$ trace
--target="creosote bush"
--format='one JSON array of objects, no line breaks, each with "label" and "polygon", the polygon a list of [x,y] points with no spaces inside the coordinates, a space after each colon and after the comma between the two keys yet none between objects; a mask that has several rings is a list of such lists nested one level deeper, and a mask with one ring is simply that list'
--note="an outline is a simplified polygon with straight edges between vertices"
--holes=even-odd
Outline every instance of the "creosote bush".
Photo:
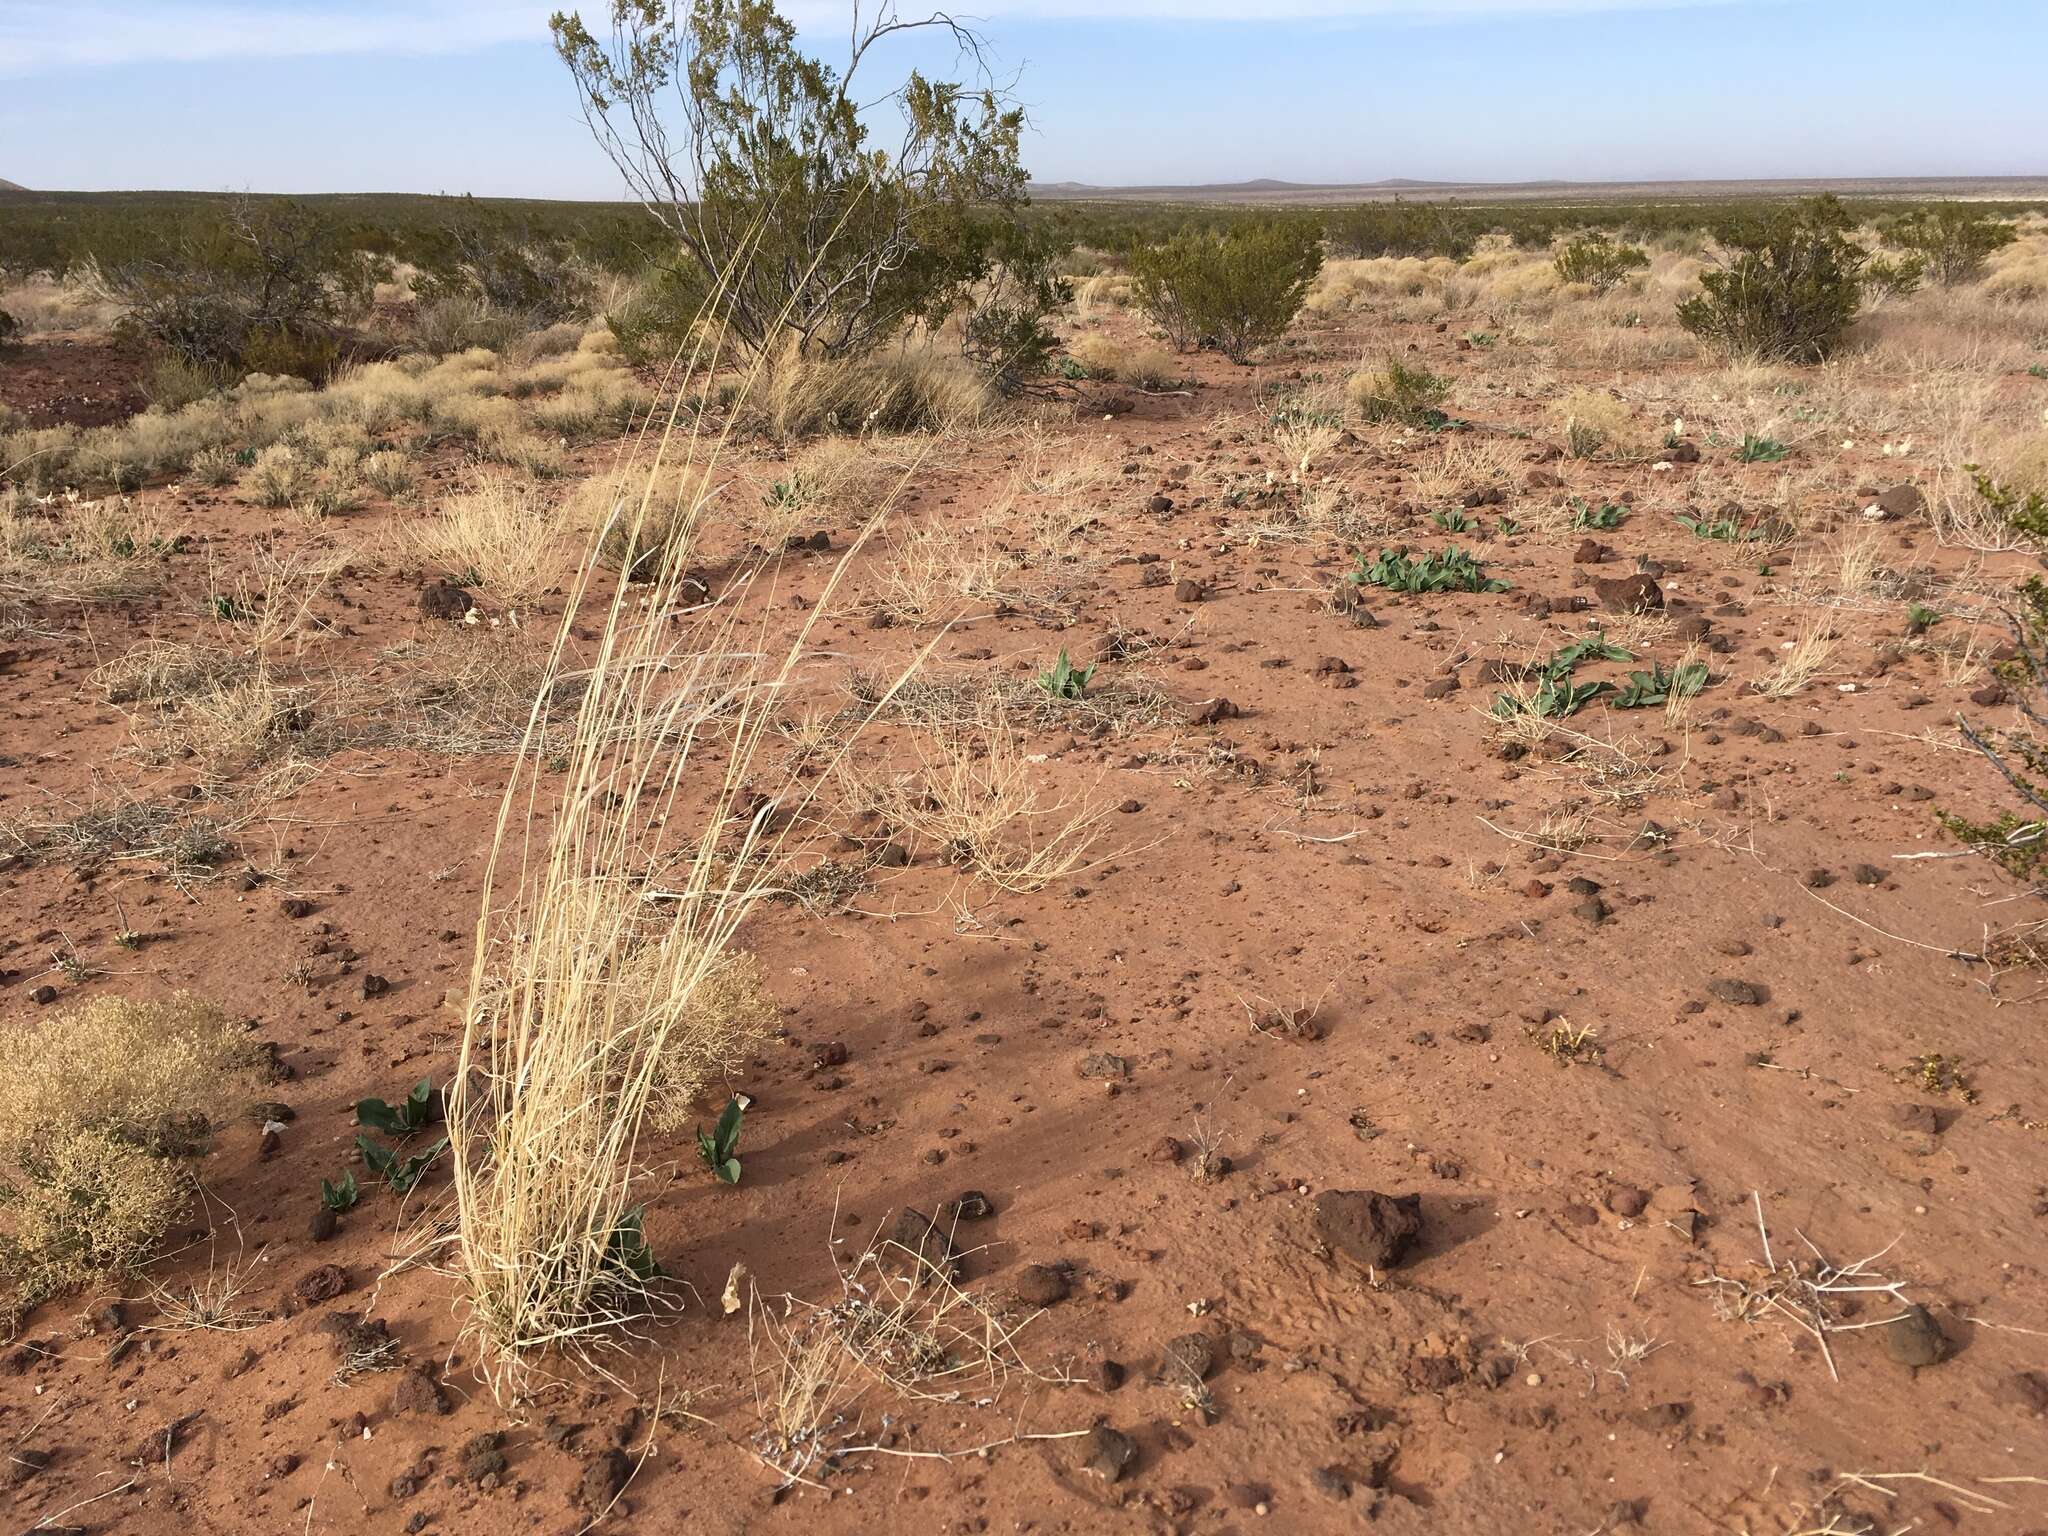
[{"label": "creosote bush", "polygon": [[1616,243],[1604,232],[1595,232],[1575,240],[1558,252],[1554,260],[1554,269],[1561,281],[1586,285],[1601,293],[1607,292],[1627,279],[1631,273],[1649,267],[1649,256],[1639,247]]},{"label": "creosote bush", "polygon": [[1679,325],[1726,355],[1801,363],[1822,362],[1834,352],[1859,309],[1869,254],[1847,236],[1853,220],[1837,198],[1825,196],[1736,222],[1723,236],[1723,264],[1701,275],[1699,293],[1678,304]]},{"label": "creosote bush", "polygon": [[1488,226],[1488,215],[1440,203],[1418,203],[1396,198],[1387,203],[1362,205],[1326,213],[1323,223],[1333,251],[1354,258],[1446,256],[1459,261],[1471,256],[1479,236]]},{"label": "creosote bush", "polygon": [[[696,292],[715,293],[718,315],[749,350],[770,353],[792,334],[808,352],[834,357],[859,354],[894,340],[912,322],[934,324],[958,309],[1002,265],[1028,185],[1019,154],[1024,115],[991,84],[932,80],[910,68],[887,86],[876,80],[891,48],[931,33],[979,64],[983,44],[974,32],[939,12],[915,21],[889,7],[856,15],[847,60],[838,69],[800,50],[795,29],[768,0],[634,0],[604,6],[604,24],[593,32],[575,12],[555,14],[550,25],[598,143],[673,238],[680,275],[667,298],[672,319]],[[886,102],[900,109],[903,132],[886,155],[869,147],[879,106]]]},{"label": "creosote bush", "polygon": [[605,324],[624,358],[638,366],[662,366],[673,362],[686,350],[703,314],[709,290],[697,268],[679,264],[661,264],[652,268],[603,313]]},{"label": "creosote bush", "polygon": [[321,380],[333,371],[352,343],[354,327],[368,314],[377,282],[390,275],[389,260],[360,248],[335,225],[296,203],[237,199],[220,220],[183,233],[175,242],[106,268],[107,284],[128,309],[121,325],[191,365],[237,373],[274,373]]},{"label": "creosote bush", "polygon": [[1965,203],[1944,202],[1916,209],[1884,223],[1880,229],[1887,244],[1908,254],[1933,281],[1943,286],[1954,286],[1983,277],[1990,256],[2018,238],[2014,226]]},{"label": "creosote bush", "polygon": [[181,995],[157,1003],[102,997],[46,1019],[0,1029],[0,1046],[11,1066],[0,1082],[0,1269],[15,1319],[34,1305],[106,1274],[130,1271],[149,1257],[183,1208],[187,1192],[182,1160],[203,1151],[214,1125],[238,1107],[231,1095],[247,1082],[253,1057],[246,1034],[212,1006]]},{"label": "creosote bush", "polygon": [[1179,351],[1212,345],[1241,362],[1253,349],[1278,339],[1296,315],[1322,263],[1320,232],[1313,220],[1282,218],[1238,227],[1221,234],[1189,232],[1158,245],[1136,249],[1131,255],[1135,297]]},{"label": "creosote bush", "polygon": [[472,302],[485,317],[502,317],[517,332],[537,331],[555,323],[586,317],[594,309],[595,286],[567,240],[490,211],[465,196],[461,213],[446,224],[430,248],[420,255],[412,289],[424,306],[457,299]]}]

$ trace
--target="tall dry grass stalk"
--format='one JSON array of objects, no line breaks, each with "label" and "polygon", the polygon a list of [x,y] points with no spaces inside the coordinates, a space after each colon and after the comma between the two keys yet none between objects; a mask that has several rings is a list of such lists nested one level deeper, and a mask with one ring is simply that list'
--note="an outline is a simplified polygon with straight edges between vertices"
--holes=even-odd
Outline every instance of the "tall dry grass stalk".
[{"label": "tall dry grass stalk", "polygon": [[[755,771],[819,617],[829,612],[846,567],[894,502],[893,490],[846,553],[794,635],[773,636],[774,565],[741,574],[709,605],[689,574],[731,426],[712,437],[674,406],[664,427],[625,446],[621,479],[638,479],[639,495],[620,498],[590,534],[501,807],[484,882],[460,1058],[449,1097],[459,1269],[481,1372],[501,1401],[519,1399],[530,1374],[557,1350],[586,1361],[665,1303],[641,1230],[643,1135],[694,1076],[699,1083],[747,1043],[732,1019],[704,1005],[732,975],[737,930],[774,881],[780,844],[813,792],[785,775],[762,790]],[[671,368],[674,401],[699,392],[723,363],[714,334]],[[651,556],[606,596],[598,590],[599,550],[622,541]],[[558,724],[542,734],[547,703],[571,680],[581,691],[565,740]],[[742,369],[741,395],[759,382],[759,359]],[[664,503],[680,480],[680,512]]]}]

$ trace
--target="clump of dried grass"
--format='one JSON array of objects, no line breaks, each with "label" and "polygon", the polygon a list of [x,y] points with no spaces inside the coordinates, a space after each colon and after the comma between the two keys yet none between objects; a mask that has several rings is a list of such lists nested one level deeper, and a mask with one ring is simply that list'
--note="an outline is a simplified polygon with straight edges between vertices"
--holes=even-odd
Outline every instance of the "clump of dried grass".
[{"label": "clump of dried grass", "polygon": [[890,539],[874,569],[872,599],[876,608],[897,620],[920,625],[950,622],[967,603],[1001,604],[1021,599],[1015,579],[1020,573],[1019,562],[1003,545],[1011,503],[1007,503],[980,519],[965,520],[939,515],[925,517]]},{"label": "clump of dried grass", "polygon": [[111,863],[140,863],[156,869],[181,888],[211,875],[233,854],[239,822],[194,808],[190,801],[152,802],[121,796],[94,802],[53,820],[26,815],[0,826],[0,840],[12,845],[12,853],[35,862],[65,862],[82,874],[95,874]]},{"label": "clump of dried grass", "polygon": [[90,680],[110,703],[168,707],[196,693],[239,678],[253,662],[244,654],[157,637],[142,641],[125,654],[96,667]]},{"label": "clump of dried grass", "polygon": [[386,654],[399,673],[378,713],[376,734],[397,744],[447,754],[516,753],[531,730],[536,751],[553,751],[555,734],[571,725],[584,681],[568,669],[551,669],[547,641],[521,629],[455,626],[401,646]]},{"label": "clump of dried grass", "polygon": [[1343,436],[1343,428],[1333,420],[1317,417],[1285,419],[1272,429],[1275,445],[1286,460],[1292,477],[1298,481],[1308,477],[1315,462],[1336,446]]},{"label": "clump of dried grass", "polygon": [[[768,621],[770,583],[734,582],[707,611],[685,564],[710,497],[693,494],[642,588],[619,584],[607,600],[593,591],[599,528],[574,583],[505,793],[486,871],[461,1049],[448,1106],[458,1220],[455,1255],[481,1371],[501,1400],[517,1399],[537,1362],[556,1349],[594,1363],[595,1352],[663,1303],[637,1200],[644,1137],[678,1066],[720,1054],[704,1028],[742,920],[769,895],[780,842],[807,792],[787,782],[761,793],[752,778],[819,614],[830,609],[846,560],[787,643],[758,641],[748,631]],[[673,444],[698,485],[710,484],[723,446],[667,433],[648,441],[639,471],[655,486]],[[643,549],[648,500],[626,497],[613,516],[627,522],[626,548]],[[546,729],[549,704],[574,674],[575,710],[561,732]],[[598,637],[571,660],[574,628],[592,624]],[[735,1019],[716,1015],[716,1030],[733,1031]],[[693,358],[691,378],[716,371]]]},{"label": "clump of dried grass", "polygon": [[261,449],[244,479],[257,505],[278,510],[291,505],[311,487],[314,472],[300,450],[291,444],[280,442]]},{"label": "clump of dried grass", "polygon": [[[1017,1343],[1032,1317],[1017,1318],[958,1284],[956,1267],[892,1240],[877,1240],[850,1263],[837,1263],[840,1297],[822,1305],[783,1295],[771,1304],[750,1293],[748,1338],[758,1430],[753,1439],[755,1451],[785,1482],[816,1487],[835,1457],[879,1449],[861,1442],[861,1402],[878,1386],[912,1402],[955,1403],[970,1393],[981,1402],[994,1403],[1014,1378],[1064,1385],[1066,1376],[1039,1371],[1026,1361]],[[909,1453],[941,1459],[986,1451],[990,1446],[920,1449]],[[1067,1438],[1057,1432],[1013,1436],[1026,1440]],[[930,1242],[952,1241],[942,1229],[933,1232]]]},{"label": "clump of dried grass", "polygon": [[419,556],[450,577],[483,587],[502,602],[515,607],[528,603],[551,585],[564,557],[562,545],[567,526],[562,505],[536,487],[487,470],[478,470],[467,489],[448,499],[435,513],[410,527],[406,536]]},{"label": "clump of dried grass", "polygon": [[770,553],[787,548],[792,541],[831,518],[845,517],[864,522],[871,508],[904,484],[931,460],[932,440],[920,439],[908,450],[896,446],[905,440],[868,436],[827,436],[810,441],[790,455],[783,465],[768,472],[768,483],[750,507],[742,502],[730,506],[730,523],[750,539],[756,550]]},{"label": "clump of dried grass", "polygon": [[[748,1050],[771,1032],[778,1018],[777,1006],[768,991],[760,961],[750,953],[739,951],[725,954],[682,1003],[677,1020],[654,1063],[647,1122],[657,1133],[674,1134],[689,1129],[698,1101],[714,1078],[739,1066]],[[620,967],[623,983],[629,987],[639,984],[634,972],[653,955],[629,956]]]},{"label": "clump of dried grass", "polygon": [[144,759],[157,764],[188,760],[205,773],[220,775],[243,770],[292,745],[305,741],[319,714],[310,688],[284,684],[260,661],[245,671],[223,673],[188,690],[151,713],[135,717],[136,734]]},{"label": "clump of dried grass", "polygon": [[0,306],[16,319],[25,337],[98,332],[111,328],[124,312],[124,306],[114,301],[97,278],[97,268],[88,267],[64,274],[28,273],[10,282],[0,293]]},{"label": "clump of dried grass", "polygon": [[992,417],[999,403],[985,380],[961,359],[944,351],[930,338],[916,338],[856,359],[804,355],[793,342],[773,357],[747,394],[747,407],[775,437],[801,437],[821,433],[947,432],[976,426]]},{"label": "clump of dried grass", "polygon": [[1087,795],[1053,788],[1042,764],[1031,761],[1005,712],[991,708],[973,728],[935,731],[917,746],[918,764],[912,771],[855,786],[853,798],[876,811],[889,824],[937,848],[943,859],[1002,891],[1027,894],[1095,865],[1111,807]]},{"label": "clump of dried grass", "polygon": [[848,675],[844,688],[863,709],[884,709],[888,717],[928,731],[971,736],[991,719],[1039,730],[1064,729],[1083,736],[1123,736],[1139,730],[1184,724],[1186,711],[1163,689],[1147,677],[1121,674],[1093,682],[1081,698],[1062,698],[1026,678],[927,669],[895,686],[884,675],[859,669]]},{"label": "clump of dried grass", "polygon": [[1332,543],[1340,545],[1388,538],[1408,525],[1406,520],[1364,503],[1344,486],[1323,480],[1301,486],[1295,501],[1263,509],[1230,524],[1230,537],[1258,543]]},{"label": "clump of dried grass", "polygon": [[1644,447],[1644,431],[1628,404],[1605,391],[1580,387],[1551,405],[1550,414],[1561,430],[1566,451],[1574,458],[1593,458],[1598,456],[1637,457]]},{"label": "clump of dried grass", "polygon": [[0,1046],[11,1066],[0,1082],[0,1165],[4,1165],[7,1227],[0,1234],[0,1272],[10,1289],[14,1315],[103,1274],[130,1272],[153,1252],[184,1205],[186,1190],[182,1159],[202,1149],[227,1093],[246,1080],[252,1056],[245,1034],[217,1009],[181,994],[157,1003],[100,997],[33,1028],[24,1022],[0,1029]]},{"label": "clump of dried grass", "polygon": [[1755,691],[1766,697],[1783,698],[1797,693],[1824,670],[1839,644],[1830,615],[1820,612],[1809,616],[1803,623],[1797,638],[1781,647],[1780,660],[1754,681]]},{"label": "clump of dried grass", "polygon": [[1104,309],[1127,309],[1133,301],[1134,282],[1128,273],[1104,271],[1084,278],[1074,286],[1074,308],[1077,316],[1087,318]]},{"label": "clump of dried grass", "polygon": [[245,1304],[244,1299],[255,1286],[255,1280],[238,1260],[217,1269],[210,1259],[205,1276],[176,1286],[153,1282],[146,1284],[147,1295],[157,1314],[157,1320],[147,1326],[153,1330],[177,1332],[209,1331],[220,1332],[245,1331],[269,1320],[269,1312]]},{"label": "clump of dried grass", "polygon": [[1127,346],[1100,332],[1077,337],[1068,347],[1069,353],[1091,377],[1111,380],[1129,387],[1156,391],[1178,388],[1187,379],[1185,366],[1169,349],[1150,343]]},{"label": "clump of dried grass", "polygon": [[81,502],[59,497],[37,505],[15,488],[0,488],[0,606],[107,603],[148,594],[162,584],[165,558],[182,548],[182,541],[152,506],[119,496]]},{"label": "clump of dried grass", "polygon": [[624,572],[630,580],[641,580],[662,566],[670,549],[691,539],[700,521],[698,502],[716,493],[703,483],[702,474],[672,465],[645,473],[624,462],[580,482],[562,502],[563,521],[568,528],[597,531],[599,560],[606,568]]},{"label": "clump of dried grass", "polygon": [[247,564],[227,574],[211,566],[208,575],[208,611],[217,626],[254,654],[266,655],[289,642],[294,653],[301,652],[322,630],[314,609],[350,558],[349,549],[316,541],[280,550],[267,543],[256,544]]}]

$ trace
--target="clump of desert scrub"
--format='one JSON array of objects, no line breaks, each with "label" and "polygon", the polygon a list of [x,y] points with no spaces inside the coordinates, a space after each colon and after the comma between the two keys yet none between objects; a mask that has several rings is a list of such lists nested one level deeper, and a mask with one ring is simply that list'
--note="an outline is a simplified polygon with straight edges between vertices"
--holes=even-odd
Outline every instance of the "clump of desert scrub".
[{"label": "clump of desert scrub", "polygon": [[737,950],[703,978],[664,1035],[664,1046],[656,1061],[649,1103],[649,1122],[658,1132],[678,1133],[692,1124],[697,1103],[714,1078],[743,1064],[749,1049],[767,1036],[778,1021],[778,1009],[766,988],[763,967],[753,954]]},{"label": "clump of desert scrub", "polygon": [[155,1003],[100,997],[33,1026],[23,1021],[0,1029],[0,1049],[11,1066],[0,1082],[0,1272],[11,1323],[43,1301],[107,1275],[132,1271],[151,1256],[183,1208],[188,1194],[185,1160],[202,1152],[254,1061],[245,1033],[216,1008],[182,994]]},{"label": "clump of desert scrub", "polygon": [[289,506],[307,487],[311,479],[311,470],[297,449],[287,443],[275,443],[261,451],[254,462],[247,480],[259,505],[275,509]]},{"label": "clump of desert scrub", "polygon": [[1427,426],[1441,425],[1445,419],[1439,408],[1450,392],[1451,382],[1419,364],[1411,366],[1390,353],[1379,370],[1354,373],[1347,383],[1346,392],[1352,405],[1367,422]]}]

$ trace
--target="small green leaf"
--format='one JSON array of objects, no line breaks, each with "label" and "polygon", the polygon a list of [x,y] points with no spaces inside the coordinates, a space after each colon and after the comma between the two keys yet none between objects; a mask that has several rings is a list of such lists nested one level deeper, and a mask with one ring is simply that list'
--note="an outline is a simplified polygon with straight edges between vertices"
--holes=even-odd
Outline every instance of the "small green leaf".
[{"label": "small green leaf", "polygon": [[697,1130],[697,1145],[700,1158],[715,1177],[728,1184],[736,1184],[740,1179],[741,1166],[736,1154],[746,1106],[736,1097],[730,1100],[711,1133]]}]

